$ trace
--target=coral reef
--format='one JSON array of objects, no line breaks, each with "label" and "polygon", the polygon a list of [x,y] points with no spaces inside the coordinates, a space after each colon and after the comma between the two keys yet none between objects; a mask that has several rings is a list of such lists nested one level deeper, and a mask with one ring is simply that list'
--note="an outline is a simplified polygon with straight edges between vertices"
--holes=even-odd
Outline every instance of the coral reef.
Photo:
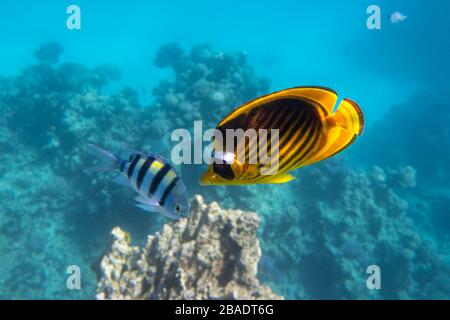
[{"label": "coral reef", "polygon": [[[127,144],[169,156],[171,121],[176,118],[165,110],[171,107],[176,114],[195,113],[201,105],[204,111],[209,109],[204,99],[196,103],[201,86],[197,89],[193,88],[194,84],[179,80],[165,83],[170,90],[165,92],[162,84],[158,86],[158,101],[171,91],[180,99],[182,92],[187,92],[185,102],[192,103],[197,109],[183,111],[159,102],[151,106],[140,106],[137,92],[128,87],[114,94],[102,94],[103,88],[119,77],[120,73],[116,67],[106,64],[91,68],[75,63],[57,63],[63,51],[61,44],[51,42],[42,45],[35,53],[38,63],[25,68],[16,77],[0,78],[0,153],[2,180],[0,191],[3,199],[0,209],[0,229],[4,231],[0,237],[0,247],[17,249],[11,252],[7,249],[0,251],[0,260],[9,262],[1,267],[0,280],[3,297],[30,298],[50,298],[58,296],[90,297],[94,295],[95,274],[88,266],[104,252],[106,236],[113,226],[118,225],[131,230],[136,237],[144,239],[148,233],[157,230],[161,227],[163,219],[158,216],[147,216],[131,205],[132,197],[123,189],[111,183],[111,177],[106,175],[89,175],[81,173],[93,161],[83,149],[87,142],[100,144],[106,148],[116,150]],[[207,72],[197,79],[212,89],[223,90],[233,102],[242,102],[259,93],[258,79],[247,64],[231,55],[215,52],[210,47],[211,63],[205,61]],[[79,292],[69,292],[64,284],[65,266],[76,263],[82,266],[84,289]],[[183,59],[187,64],[176,69],[185,74],[192,73],[192,63],[188,54]],[[233,74],[218,71],[221,59],[226,60]],[[196,185],[197,181],[189,171],[183,174],[191,185]],[[17,283],[25,270],[29,270],[27,280],[20,287]],[[40,243],[45,240],[51,247],[40,248],[27,244]],[[247,83],[238,88],[236,79],[242,76]],[[154,122],[162,111],[168,119]],[[39,276],[48,272],[55,274],[55,278]],[[40,230],[31,231],[33,225],[40,226]],[[38,242],[30,241],[30,237],[43,240]],[[14,287],[31,289],[17,291]],[[226,102],[220,104],[225,111]],[[201,57],[201,51],[193,56]],[[38,261],[49,261],[39,265]]]},{"label": "coral reef", "polygon": [[[79,254],[80,248],[74,240],[74,226],[67,223],[65,217],[75,214],[76,202],[77,198],[72,195],[73,191],[65,180],[54,173],[48,164],[35,164],[34,154],[20,145],[15,148],[17,156],[2,156],[3,165],[0,169],[2,177],[0,185],[1,210],[0,215],[0,258],[2,262],[0,266],[0,299],[31,299],[64,297],[69,298],[86,298],[86,293],[94,291],[95,287],[94,281],[89,281],[88,272],[89,256]],[[85,277],[83,283],[83,291],[73,290],[68,290],[65,285],[67,266],[73,264],[79,265]]]},{"label": "coral reef", "polygon": [[101,299],[281,299],[267,287],[260,284],[256,277],[258,260],[262,257],[256,233],[259,223],[259,217],[254,213],[237,210],[222,210],[216,202],[206,205],[201,196],[197,195],[192,202],[192,216],[174,223],[165,224],[162,231],[150,236],[142,248],[130,245],[130,235],[116,227],[112,232],[114,239],[111,249],[101,260],[101,277],[97,297]]},{"label": "coral reef", "polygon": [[[76,298],[87,298],[95,296],[96,278],[89,265],[103,252],[107,235],[112,226],[119,224],[131,228],[143,237],[150,230],[157,229],[161,220],[157,217],[151,221],[139,215],[122,194],[127,192],[110,184],[110,177],[86,175],[83,171],[91,161],[82,148],[89,140],[115,149],[121,142],[136,143],[130,134],[144,129],[144,125],[138,129],[134,124],[146,114],[136,103],[134,92],[127,89],[113,95],[101,95],[100,90],[119,75],[115,66],[103,65],[90,69],[74,63],[56,64],[62,49],[56,44],[46,45],[37,50],[38,64],[25,68],[18,77],[2,78],[0,82],[0,155],[2,180],[0,184],[0,194],[2,201],[0,208],[0,259],[6,262],[0,268],[0,298],[33,298],[46,299],[59,297]],[[83,277],[81,290],[68,290],[65,284],[66,267],[73,264],[80,265]],[[145,147],[144,137],[140,135],[140,144]]]},{"label": "coral reef", "polygon": [[[270,258],[261,267],[261,278],[288,298],[304,298],[363,299],[374,298],[393,299],[448,298],[449,289],[448,276],[448,264],[439,255],[433,242],[425,237],[415,228],[413,221],[407,214],[408,202],[397,194],[403,188],[409,188],[415,186],[414,171],[411,167],[386,170],[376,167],[369,171],[357,171],[347,168],[335,159],[318,166],[303,170],[291,193],[285,199],[283,214],[274,214],[266,216],[267,222],[261,235],[263,252]],[[373,264],[380,266],[382,273],[382,290],[375,292],[368,290],[366,286],[366,268]],[[276,270],[283,270],[284,278],[271,279]],[[258,187],[254,194],[261,194],[262,190]]]},{"label": "coral reef", "polygon": [[253,70],[247,63],[245,52],[234,54],[213,51],[210,45],[200,45],[193,47],[190,53],[186,53],[177,43],[171,43],[161,47],[156,54],[155,65],[162,68],[171,67],[175,74],[175,81],[162,80],[154,89],[156,114],[153,120],[154,128],[158,128],[161,138],[167,139],[175,128],[192,128],[194,120],[202,120],[204,128],[214,128],[219,121],[234,107],[268,91],[268,80],[256,76]]},{"label": "coral reef", "polygon": [[[160,215],[147,215],[132,206],[132,196],[124,189],[114,185],[108,175],[86,175],[81,172],[93,162],[82,148],[88,141],[116,151],[124,143],[170,157],[170,134],[175,127],[192,128],[193,120],[204,120],[204,128],[212,127],[235,106],[268,91],[268,81],[257,76],[246,61],[245,54],[217,52],[207,45],[195,46],[189,53],[175,43],[161,47],[154,61],[157,66],[174,70],[174,78],[160,82],[154,90],[155,102],[147,106],[140,105],[137,91],[127,88],[113,94],[105,94],[105,87],[120,76],[118,68],[105,64],[91,68],[74,63],[57,63],[63,50],[59,44],[43,44],[35,53],[38,62],[26,68],[16,77],[0,78],[0,175],[0,249],[0,298],[94,298],[96,290],[96,276],[89,266],[105,252],[107,235],[115,225],[130,231],[136,243],[144,241],[153,232],[152,243],[159,246],[165,241],[190,248],[191,234],[176,243],[174,236],[184,227],[182,222],[168,224],[161,230],[164,220]],[[358,161],[378,165],[372,169],[353,169],[339,157],[299,170],[296,180],[284,185],[266,185],[239,187],[199,187],[198,178],[203,168],[197,165],[185,165],[179,169],[191,195],[201,193],[207,202],[218,200],[221,206],[256,212],[262,221],[258,232],[262,253],[257,277],[285,298],[449,298],[448,253],[448,167],[448,95],[417,96],[409,103],[393,108],[383,121],[366,131],[364,139],[349,150]],[[243,266],[236,262],[236,277],[253,276],[245,288],[231,279],[221,291],[216,285],[214,295],[224,296],[233,291],[250,298],[263,288],[254,281],[256,257]],[[375,294],[365,288],[366,266],[378,263],[383,273],[382,290]],[[81,265],[82,291],[70,291],[65,287],[66,267],[73,264]],[[152,267],[152,261],[168,268],[158,256],[148,262],[142,256],[147,246],[137,247],[118,239],[115,243],[132,251],[135,259]],[[222,232],[229,246],[241,223],[235,221],[232,228],[209,225],[208,232]],[[134,297],[146,295],[156,284],[151,282],[134,287],[139,293],[129,291],[116,293]],[[182,293],[175,286],[169,291],[158,290],[154,297],[162,298]],[[193,295],[185,291],[186,297],[206,297],[199,285]],[[442,236],[439,242],[430,236],[438,225]],[[173,281],[193,285],[190,278],[178,278],[175,273]],[[181,262],[177,265],[184,271],[201,266],[187,266]],[[423,115],[426,111],[429,124],[424,127]],[[244,223],[256,222],[254,213]],[[210,204],[211,211],[225,212]],[[224,250],[217,253],[219,260],[224,258]],[[203,219],[211,217],[201,209]],[[132,289],[132,284],[123,282],[124,287]],[[197,221],[204,229],[207,225],[202,221]],[[206,278],[213,283],[215,278]]]},{"label": "coral reef", "polygon": [[[391,167],[400,165],[413,167],[416,172],[416,187],[408,190],[404,196],[410,205],[408,209],[408,215],[416,222],[421,234],[429,234],[432,239],[439,247],[439,252],[448,252],[446,246],[449,242],[450,221],[448,217],[448,207],[450,203],[450,130],[448,124],[450,120],[450,93],[449,88],[427,92],[421,92],[412,96],[409,100],[391,107],[386,114],[368,129],[364,138],[364,144],[355,144],[354,155],[360,165],[368,166],[373,165],[384,167]],[[447,253],[447,261],[450,257]]]}]

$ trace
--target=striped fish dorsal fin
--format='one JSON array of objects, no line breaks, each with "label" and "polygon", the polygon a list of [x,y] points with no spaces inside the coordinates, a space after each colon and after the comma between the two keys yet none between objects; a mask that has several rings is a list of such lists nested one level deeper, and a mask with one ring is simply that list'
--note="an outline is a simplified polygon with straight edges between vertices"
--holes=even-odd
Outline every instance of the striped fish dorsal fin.
[{"label": "striped fish dorsal fin", "polygon": [[142,157],[153,157],[162,161],[162,162],[169,163],[165,158],[157,154],[150,152],[140,151],[142,150],[135,149],[127,144],[123,144],[122,147],[125,152],[125,153],[130,155],[130,157],[134,157],[134,156],[138,155]]},{"label": "striped fish dorsal fin", "polygon": [[226,116],[218,125],[219,127],[242,114],[247,112],[256,107],[260,106],[277,99],[288,98],[299,98],[311,101],[318,105],[320,110],[321,116],[326,117],[332,113],[338,97],[334,90],[324,87],[306,87],[295,87],[279,91],[265,95],[245,103]]},{"label": "striped fish dorsal fin", "polygon": [[340,103],[336,111],[326,119],[328,129],[326,135],[326,143],[314,156],[303,163],[302,166],[308,165],[328,158],[338,153],[353,143],[357,136],[362,134],[364,126],[364,118],[362,110],[357,103],[345,97]]}]

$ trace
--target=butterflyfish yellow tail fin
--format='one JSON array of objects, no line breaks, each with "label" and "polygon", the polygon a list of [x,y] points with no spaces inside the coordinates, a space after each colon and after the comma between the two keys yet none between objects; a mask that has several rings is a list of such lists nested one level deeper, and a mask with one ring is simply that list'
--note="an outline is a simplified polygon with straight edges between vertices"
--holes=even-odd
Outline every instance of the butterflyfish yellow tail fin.
[{"label": "butterflyfish yellow tail fin", "polygon": [[357,136],[362,133],[364,126],[364,118],[363,113],[357,103],[345,97],[340,103],[336,111],[325,119],[325,126],[326,142],[322,148],[311,158],[304,162],[301,166],[309,165],[328,158],[338,153],[353,143]]},{"label": "butterflyfish yellow tail fin", "polygon": [[363,113],[361,109],[357,103],[347,98],[342,100],[337,109],[329,118],[332,126],[340,127],[349,131],[357,135],[361,135],[364,127],[364,118]]}]

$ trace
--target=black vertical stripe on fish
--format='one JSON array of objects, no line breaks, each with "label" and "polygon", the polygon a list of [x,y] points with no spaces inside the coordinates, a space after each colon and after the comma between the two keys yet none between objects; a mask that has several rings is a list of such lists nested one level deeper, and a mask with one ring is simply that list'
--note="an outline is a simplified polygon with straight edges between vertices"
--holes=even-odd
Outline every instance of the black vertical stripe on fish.
[{"label": "black vertical stripe on fish", "polygon": [[[269,110],[265,112],[268,115],[266,115],[264,123],[260,124],[258,129],[258,124],[254,122],[254,125],[257,135],[259,135],[259,131],[258,130],[262,129],[266,129],[270,132],[270,127],[269,123],[272,121],[278,124],[282,120],[284,111],[282,110],[277,116],[275,111],[273,110]],[[250,143],[246,144],[245,153],[245,163],[249,163],[251,158],[250,159],[250,155],[254,156],[254,154],[257,150],[258,142],[258,138],[255,144],[254,142],[251,146]],[[253,126],[252,126],[247,129],[254,129]]]},{"label": "black vertical stripe on fish", "polygon": [[238,151],[242,150],[241,147],[242,142],[244,145],[244,157],[245,155],[244,163],[249,163],[250,150],[252,146],[256,145],[258,140],[258,130],[254,129],[250,129],[250,130],[254,130],[255,134],[255,136],[254,137],[251,133],[248,137],[244,132],[244,134],[242,138],[238,143],[236,146],[236,154],[239,155]]},{"label": "black vertical stripe on fish", "polygon": [[301,142],[301,147],[299,147],[299,152],[293,153],[291,157],[283,164],[283,169],[287,170],[291,170],[292,166],[298,159],[303,157],[309,150],[310,146],[312,146],[314,141],[313,140],[316,134],[317,122],[313,121],[312,122],[308,131],[305,135],[304,139]]},{"label": "black vertical stripe on fish", "polygon": [[[305,116],[310,113],[314,111],[314,105],[309,101],[302,99],[284,98],[270,103],[274,105],[273,110],[275,112],[279,112],[281,108],[285,113],[289,111],[298,113],[300,112],[299,116]],[[293,123],[291,122],[296,120],[296,118],[290,116],[291,114],[287,117],[288,122],[287,126],[291,126],[289,125]],[[272,125],[271,128],[277,128],[281,129],[282,128]],[[282,107],[279,106],[282,105]]]},{"label": "black vertical stripe on fish", "polygon": [[[217,128],[221,132],[224,137],[226,137],[226,129],[232,129],[234,130],[238,128],[245,131],[249,129],[269,129],[275,125],[279,125],[283,118],[283,114],[286,112],[287,108],[283,108],[278,105],[279,101],[275,101],[264,106],[263,110],[253,111],[248,114],[242,114],[230,120],[229,122],[225,123]],[[245,160],[248,161],[249,155],[248,143],[245,145]],[[239,143],[236,136],[234,137],[234,146],[237,147]],[[256,117],[255,113],[260,116]],[[224,149],[225,146],[220,146]]]},{"label": "black vertical stripe on fish", "polygon": [[248,117],[248,127],[251,128],[259,128],[262,126],[258,125],[262,122],[261,121],[265,119],[265,118],[264,114],[260,112],[256,112],[255,110],[251,110]]},{"label": "black vertical stripe on fish", "polygon": [[305,114],[306,118],[302,118],[301,125],[297,126],[295,130],[291,130],[288,136],[280,142],[279,150],[280,164],[281,165],[294,156],[294,154],[298,152],[298,145],[302,140],[302,139],[307,132],[309,124],[311,120],[311,114]]},{"label": "black vertical stripe on fish", "polygon": [[[275,125],[271,126],[271,130],[272,129],[278,130],[278,143],[280,143],[280,139],[282,139],[282,138],[291,126],[294,121],[296,120],[293,116],[296,111],[296,108],[290,108],[292,109],[285,108],[285,110],[289,110],[283,113],[283,117],[280,119],[282,122],[280,122]],[[272,147],[272,139],[268,140],[266,143],[266,151],[268,152]],[[261,150],[259,153],[259,159],[261,155]],[[285,117],[284,121],[283,123],[283,119]],[[285,115],[288,114],[288,116]]]},{"label": "black vertical stripe on fish", "polygon": [[321,129],[319,125],[319,128],[316,135],[317,135],[314,139],[314,143],[311,144],[303,155],[297,159],[295,161],[293,165],[296,168],[302,165],[304,162],[309,160],[312,155],[313,157],[313,153],[316,153],[321,139],[320,134],[321,136]]},{"label": "black vertical stripe on fish", "polygon": [[168,164],[164,163],[163,167],[159,170],[153,179],[150,186],[149,191],[149,196],[150,196],[154,195],[160,184],[164,178],[167,173],[169,172],[170,168],[170,167]]},{"label": "black vertical stripe on fish", "polygon": [[136,183],[137,189],[140,189],[142,183],[148,170],[155,159],[155,158],[150,156],[148,157],[147,157],[139,170],[137,179]]},{"label": "black vertical stripe on fish", "polygon": [[133,174],[134,168],[135,170],[136,165],[140,158],[140,155],[136,155],[132,160],[128,168],[127,175],[130,180]]},{"label": "black vertical stripe on fish", "polygon": [[317,128],[316,131],[315,136],[312,143],[304,155],[296,159],[295,165],[299,165],[305,161],[306,160],[310,158],[313,152],[317,152],[317,148],[319,147],[323,137],[323,129],[322,122],[317,122],[316,124]]},{"label": "black vertical stripe on fish", "polygon": [[279,108],[281,107],[274,106],[272,107],[273,109],[272,114],[274,114],[278,113],[276,120],[271,123],[267,123],[269,124],[266,126],[266,129],[280,129],[281,125],[285,119],[285,118],[289,118],[285,116],[287,112],[291,112],[293,111],[289,108],[289,105],[285,105],[287,106]]},{"label": "black vertical stripe on fish", "polygon": [[[274,111],[278,111],[281,107],[276,105],[282,102],[283,106],[282,108],[287,112],[282,116],[286,118],[284,123],[270,126],[275,129],[279,129],[279,137],[278,146],[280,150],[287,140],[288,142],[292,136],[294,136],[297,131],[296,128],[299,124],[304,122],[309,115],[314,111],[313,107],[312,102],[302,99],[287,98],[272,102],[275,104]],[[271,147],[272,140],[270,139],[267,144],[266,150],[269,150],[272,146]],[[286,115],[289,110],[291,112],[286,116]]]},{"label": "black vertical stripe on fish", "polygon": [[284,147],[298,134],[297,139],[299,135],[300,137],[299,131],[302,127],[301,124],[306,122],[308,119],[309,113],[305,112],[303,112],[297,117],[297,121],[293,123],[291,127],[287,131],[284,137],[280,140],[279,144],[279,148],[283,148]]},{"label": "black vertical stripe on fish", "polygon": [[[287,98],[270,101],[247,113],[244,113],[228,120],[217,128],[225,135],[228,128],[233,129],[239,128],[244,130],[251,129],[267,129],[270,133],[270,129],[279,129],[279,148],[281,149],[286,142],[294,136],[297,131],[293,127],[298,125],[304,121],[310,116],[317,117],[316,104],[306,99],[288,97]],[[250,159],[254,158],[255,152],[259,157],[261,148],[259,140],[258,143],[250,145],[246,143],[244,148],[245,152],[245,162],[248,163]],[[266,142],[266,151],[272,147],[272,138]],[[239,142],[235,141],[235,147]],[[299,121],[301,119],[305,120]]]},{"label": "black vertical stripe on fish", "polygon": [[122,160],[121,159],[120,165],[120,169],[119,167],[120,172],[124,172],[126,163],[126,161]]},{"label": "black vertical stripe on fish", "polygon": [[167,197],[175,186],[179,178],[177,175],[170,183],[166,188],[164,191],[160,200],[159,203],[162,206],[164,206],[165,201]]},{"label": "black vertical stripe on fish", "polygon": [[[263,113],[262,112],[258,113],[253,110],[252,111],[250,115],[249,128],[265,129],[266,124],[268,123],[271,117],[272,116],[266,117],[265,117]],[[253,146],[249,146],[246,149],[245,159],[245,163],[250,163],[251,156],[253,156],[255,152],[255,148],[257,148],[256,144],[251,145]],[[260,123],[259,121],[264,119],[265,118],[267,118],[264,124]],[[259,132],[257,131],[257,132],[259,136]],[[254,115],[256,112],[256,116]]]},{"label": "black vertical stripe on fish", "polygon": [[[291,160],[298,154],[298,150],[302,150],[302,148],[304,145],[305,141],[311,133],[311,125],[313,121],[314,117],[310,112],[307,117],[300,130],[299,138],[300,140],[292,144],[295,148],[295,150],[289,150],[282,154],[281,157],[283,158],[281,162],[280,160],[280,165],[279,170],[282,171]],[[300,145],[295,144],[300,142]]]},{"label": "black vertical stripe on fish", "polygon": [[299,166],[303,163],[303,161],[308,159],[311,154],[314,150],[315,147],[317,147],[317,142],[319,139],[320,134],[320,130],[317,130],[313,139],[313,141],[309,146],[303,155],[301,156],[296,159],[295,160],[292,166],[294,168],[298,167]]},{"label": "black vertical stripe on fish", "polygon": [[318,139],[320,135],[320,122],[316,122],[312,125],[311,132],[311,133],[307,138],[303,144],[303,148],[301,152],[294,157],[293,157],[291,161],[287,164],[289,168],[294,167],[307,157],[316,145]]},{"label": "black vertical stripe on fish", "polygon": [[[272,141],[272,139],[269,139],[269,134],[271,138],[271,129],[278,130],[279,135],[277,139],[280,139],[282,135],[282,132],[284,132],[284,128],[292,119],[291,115],[295,112],[295,109],[289,109],[289,105],[283,106],[284,107],[274,106],[272,108],[271,117],[266,121],[266,125],[259,129],[264,129],[268,130],[267,138],[265,142],[266,146],[266,151],[270,150]],[[261,154],[259,143],[256,146],[256,143],[254,148],[259,147],[256,149],[259,159]],[[276,118],[273,122],[269,124],[271,122],[272,118]],[[255,150],[253,148],[252,153],[253,154]],[[248,157],[250,160],[250,151]],[[278,113],[277,117],[273,116]],[[288,116],[285,115],[289,112]],[[259,152],[258,151],[259,148]]]},{"label": "black vertical stripe on fish", "polygon": [[[296,141],[290,143],[290,140],[283,139],[283,144],[279,146],[278,156],[279,166],[275,169],[274,167],[271,172],[267,172],[267,175],[263,175],[256,180],[264,180],[268,175],[272,175],[284,170],[283,167],[298,153],[299,147],[298,145],[309,131],[311,124],[314,119],[314,112],[306,112],[304,108],[303,111],[299,116],[301,119],[301,121],[296,121],[290,125],[294,126],[301,125],[297,128],[293,128],[292,133],[294,132],[293,136],[297,135]],[[288,143],[290,148],[286,150],[285,147]],[[291,139],[291,137],[288,138]]]},{"label": "black vertical stripe on fish", "polygon": [[[301,112],[295,116],[294,120],[287,123],[288,128],[284,131],[282,136],[279,136],[278,142],[279,143],[274,146],[278,146],[279,153],[290,140],[295,136],[302,127],[299,128],[300,123],[305,123],[310,113],[304,111],[304,109],[296,110]],[[266,153],[267,154],[271,147],[271,139],[268,143]],[[282,156],[281,153],[280,156]]]}]

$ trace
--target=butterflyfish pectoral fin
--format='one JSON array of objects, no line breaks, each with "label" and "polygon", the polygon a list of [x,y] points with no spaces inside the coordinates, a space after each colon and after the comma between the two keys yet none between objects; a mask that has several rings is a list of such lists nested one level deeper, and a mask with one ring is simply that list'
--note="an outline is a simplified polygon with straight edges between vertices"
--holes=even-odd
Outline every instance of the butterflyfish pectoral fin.
[{"label": "butterflyfish pectoral fin", "polygon": [[312,157],[303,162],[301,166],[308,165],[328,158],[338,153],[353,143],[357,136],[362,133],[364,126],[364,117],[362,111],[357,103],[347,98],[343,99],[334,113],[325,119],[326,125],[326,142],[322,148]]},{"label": "butterflyfish pectoral fin", "polygon": [[270,176],[266,176],[268,177],[263,179],[262,178],[261,183],[272,184],[280,184],[288,182],[295,179],[296,178],[292,175],[287,173],[279,173],[281,174],[277,174]]}]

